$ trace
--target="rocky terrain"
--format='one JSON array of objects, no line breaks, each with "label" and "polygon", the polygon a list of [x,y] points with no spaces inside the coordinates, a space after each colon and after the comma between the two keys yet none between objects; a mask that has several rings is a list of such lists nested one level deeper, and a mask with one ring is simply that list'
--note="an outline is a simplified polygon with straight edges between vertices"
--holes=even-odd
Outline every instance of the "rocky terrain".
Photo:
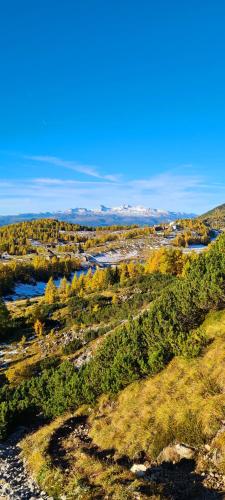
[{"label": "rocky terrain", "polygon": [[[82,448],[82,453],[110,468],[114,465],[119,466],[122,474],[123,470],[131,473],[130,480],[130,488],[133,492],[133,498],[138,499],[152,497],[150,492],[160,493],[160,498],[165,498],[176,500],[186,499],[223,500],[225,496],[225,476],[214,469],[213,461],[215,457],[209,445],[205,445],[204,450],[199,451],[181,443],[176,443],[165,448],[160,454],[156,462],[152,463],[143,455],[131,460],[125,456],[117,459],[115,450],[103,450],[94,444],[89,435],[89,424],[86,416],[69,418],[65,423],[54,432],[48,446],[48,450],[53,466],[65,472],[70,469],[70,462],[67,458],[71,450]],[[0,498],[7,500],[54,500],[43,491],[42,491],[26,469],[26,465],[21,456],[20,440],[26,435],[27,428],[21,427],[4,442],[0,443]],[[211,460],[211,466],[207,473],[199,470],[199,464],[203,459]],[[108,498],[102,490],[98,498]],[[135,491],[135,477],[139,481],[137,491]],[[62,491],[61,499],[67,498]],[[89,493],[89,498],[93,498]]]},{"label": "rocky terrain", "polygon": [[36,499],[45,500],[52,500],[44,491],[40,490],[36,483],[26,469],[25,464],[20,456],[21,450],[18,445],[19,441],[26,432],[26,428],[20,428],[5,441],[0,443],[0,498],[8,500],[32,500]]},{"label": "rocky terrain", "polygon": [[[115,449],[102,449],[94,443],[90,435],[90,425],[87,415],[69,417],[64,423],[51,433],[46,452],[51,459],[52,466],[63,474],[76,475],[79,469],[79,452],[89,463],[98,464],[108,474],[116,468],[119,480],[126,485],[127,498],[138,500],[148,498],[156,498],[174,500],[196,499],[203,500],[224,500],[225,476],[214,469],[213,461],[207,472],[203,471],[200,466],[201,460],[208,458],[211,447],[207,445],[201,450],[179,443],[172,444],[163,449],[156,461],[151,461],[143,452],[131,459],[127,456],[118,456]],[[87,476],[85,480],[86,495],[87,499],[97,498],[102,499],[111,498],[103,486],[97,488],[97,493],[92,482],[93,478]],[[78,491],[74,490],[74,498],[81,498]],[[65,493],[65,498],[69,498]]]}]

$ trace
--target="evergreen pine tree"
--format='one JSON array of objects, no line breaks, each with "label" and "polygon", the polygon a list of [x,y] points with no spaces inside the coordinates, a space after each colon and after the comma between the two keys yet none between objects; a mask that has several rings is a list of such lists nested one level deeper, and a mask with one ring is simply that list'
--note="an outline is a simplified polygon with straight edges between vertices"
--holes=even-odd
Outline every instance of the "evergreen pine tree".
[{"label": "evergreen pine tree", "polygon": [[3,338],[9,329],[10,325],[10,315],[5,304],[1,298],[0,300],[0,339]]}]

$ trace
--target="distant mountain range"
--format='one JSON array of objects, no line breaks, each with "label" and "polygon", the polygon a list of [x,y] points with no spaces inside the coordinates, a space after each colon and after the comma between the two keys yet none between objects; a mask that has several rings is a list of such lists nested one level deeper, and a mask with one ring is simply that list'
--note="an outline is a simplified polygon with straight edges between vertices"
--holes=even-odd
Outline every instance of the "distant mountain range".
[{"label": "distant mountain range", "polygon": [[0,225],[2,225],[43,218],[53,218],[64,221],[80,224],[94,226],[118,224],[137,224],[142,225],[147,224],[151,225],[164,222],[170,222],[180,218],[191,218],[195,217],[195,214],[190,214],[143,207],[138,205],[139,206],[124,205],[110,208],[100,204],[100,207],[95,209],[79,208],[74,208],[64,211],[40,213],[30,213],[15,215],[10,215],[0,216]]}]

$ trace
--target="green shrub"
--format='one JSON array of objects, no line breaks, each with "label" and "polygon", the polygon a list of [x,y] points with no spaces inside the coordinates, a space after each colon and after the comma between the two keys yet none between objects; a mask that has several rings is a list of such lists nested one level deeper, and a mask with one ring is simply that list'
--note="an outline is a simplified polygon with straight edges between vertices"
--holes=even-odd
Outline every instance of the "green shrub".
[{"label": "green shrub", "polygon": [[82,341],[80,339],[76,338],[75,338],[63,347],[63,353],[67,355],[67,354],[71,354],[78,350],[82,347]]}]

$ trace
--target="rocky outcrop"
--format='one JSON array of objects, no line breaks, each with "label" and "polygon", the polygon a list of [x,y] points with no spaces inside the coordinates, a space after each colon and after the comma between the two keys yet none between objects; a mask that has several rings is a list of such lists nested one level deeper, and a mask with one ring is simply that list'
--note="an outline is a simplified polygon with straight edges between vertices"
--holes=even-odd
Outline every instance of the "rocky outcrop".
[{"label": "rocky outcrop", "polygon": [[158,457],[157,461],[158,463],[167,462],[177,463],[183,459],[185,459],[189,460],[194,459],[196,454],[196,450],[195,449],[184,444],[176,443],[178,444],[172,444],[164,448]]},{"label": "rocky outcrop", "polygon": [[218,437],[221,438],[222,432],[220,430],[216,437],[210,445],[208,444],[201,449],[197,449],[182,443],[172,443],[168,446],[164,448],[157,458],[157,462],[149,464],[146,461],[142,463],[133,463],[130,470],[137,478],[163,485],[177,499],[189,498],[216,499],[225,499],[225,476],[222,471],[216,467],[221,464],[222,452],[218,447]]}]

